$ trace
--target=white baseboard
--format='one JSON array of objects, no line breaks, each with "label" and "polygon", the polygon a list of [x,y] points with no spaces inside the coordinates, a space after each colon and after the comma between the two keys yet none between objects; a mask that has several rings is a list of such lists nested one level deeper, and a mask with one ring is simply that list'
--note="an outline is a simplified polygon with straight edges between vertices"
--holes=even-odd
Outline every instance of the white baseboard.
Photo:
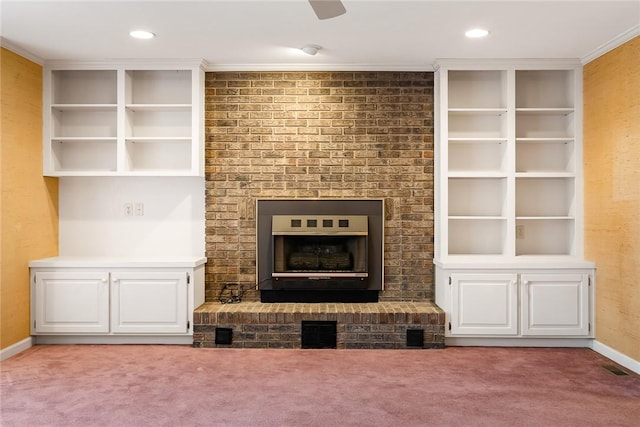
[{"label": "white baseboard", "polygon": [[12,345],[1,350],[0,351],[0,361],[2,361],[17,354],[28,349],[33,346],[33,341],[32,337],[29,337]]},{"label": "white baseboard", "polygon": [[640,375],[640,361],[635,360],[604,344],[596,340],[594,340],[591,345],[592,350],[608,358],[622,366]]},{"label": "white baseboard", "polygon": [[193,336],[185,334],[183,335],[148,335],[144,336],[132,335],[56,335],[40,335],[34,336],[34,345],[43,344],[51,345],[60,344],[153,344],[186,345],[193,345]]},{"label": "white baseboard", "polygon": [[562,347],[585,348],[591,348],[591,338],[503,338],[471,337],[445,337],[445,346],[475,346],[498,347]]}]

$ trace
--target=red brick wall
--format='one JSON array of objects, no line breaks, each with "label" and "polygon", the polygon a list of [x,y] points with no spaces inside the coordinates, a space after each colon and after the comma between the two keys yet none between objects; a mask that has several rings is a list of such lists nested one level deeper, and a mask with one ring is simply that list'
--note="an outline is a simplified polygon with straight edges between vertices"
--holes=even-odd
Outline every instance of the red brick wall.
[{"label": "red brick wall", "polygon": [[[255,203],[257,199],[281,198],[385,199],[385,287],[380,300],[433,300],[433,72],[211,72],[206,74],[206,240],[207,244],[206,301],[216,301],[221,284],[232,282],[248,286],[255,283]],[[244,297],[249,300],[257,299],[257,294],[250,292]]]}]

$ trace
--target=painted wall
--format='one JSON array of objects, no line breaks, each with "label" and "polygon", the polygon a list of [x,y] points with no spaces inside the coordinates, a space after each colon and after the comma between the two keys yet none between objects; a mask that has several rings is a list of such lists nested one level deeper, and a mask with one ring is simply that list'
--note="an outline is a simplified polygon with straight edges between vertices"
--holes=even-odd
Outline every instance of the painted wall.
[{"label": "painted wall", "polygon": [[1,241],[0,260],[0,338],[0,345],[3,349],[29,337],[29,260],[56,255],[58,247],[58,179],[42,177],[42,67],[8,50],[1,48],[0,61],[1,85],[1,106],[0,185],[1,189],[0,226]]},{"label": "painted wall", "polygon": [[585,184],[585,257],[596,262],[596,337],[598,341],[640,362],[640,80],[640,36],[632,40],[586,65],[584,69],[584,162]]},{"label": "painted wall", "polygon": [[[205,236],[204,178],[200,177],[62,177],[60,181],[60,256],[110,256],[114,257],[135,256],[151,257],[204,256]],[[125,216],[125,203],[143,203],[143,215]]]}]

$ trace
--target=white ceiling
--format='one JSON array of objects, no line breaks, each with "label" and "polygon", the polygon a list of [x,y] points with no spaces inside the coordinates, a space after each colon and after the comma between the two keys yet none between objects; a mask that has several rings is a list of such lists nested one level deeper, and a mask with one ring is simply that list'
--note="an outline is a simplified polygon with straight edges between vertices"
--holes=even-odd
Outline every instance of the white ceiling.
[{"label": "white ceiling", "polygon": [[[164,59],[205,59],[211,69],[347,69],[430,70],[435,58],[587,58],[613,40],[640,34],[640,0],[499,1],[419,0],[343,0],[347,14],[329,20],[319,21],[306,0],[275,1],[213,0],[189,1],[111,1],[2,0],[0,6],[1,22],[0,33],[4,44],[41,60]],[[464,31],[477,26],[487,28],[491,33],[486,39],[465,39]],[[158,34],[153,40],[134,40],[127,34],[134,29],[146,29]],[[314,57],[301,53],[298,49],[308,42],[322,46],[322,50]]]}]

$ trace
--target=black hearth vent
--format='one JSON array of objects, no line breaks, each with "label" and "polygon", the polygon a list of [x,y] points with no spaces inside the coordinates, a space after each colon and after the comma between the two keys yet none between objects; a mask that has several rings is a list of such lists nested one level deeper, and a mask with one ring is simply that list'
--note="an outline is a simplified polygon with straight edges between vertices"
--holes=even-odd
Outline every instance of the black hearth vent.
[{"label": "black hearth vent", "polygon": [[227,328],[215,327],[215,345],[232,345],[232,338],[233,332],[231,328]]},{"label": "black hearth vent", "polygon": [[301,348],[306,349],[316,349],[337,348],[337,321],[302,321],[301,334]]},{"label": "black hearth vent", "polygon": [[424,329],[407,329],[406,334],[406,347],[414,347],[423,348],[424,344]]}]

